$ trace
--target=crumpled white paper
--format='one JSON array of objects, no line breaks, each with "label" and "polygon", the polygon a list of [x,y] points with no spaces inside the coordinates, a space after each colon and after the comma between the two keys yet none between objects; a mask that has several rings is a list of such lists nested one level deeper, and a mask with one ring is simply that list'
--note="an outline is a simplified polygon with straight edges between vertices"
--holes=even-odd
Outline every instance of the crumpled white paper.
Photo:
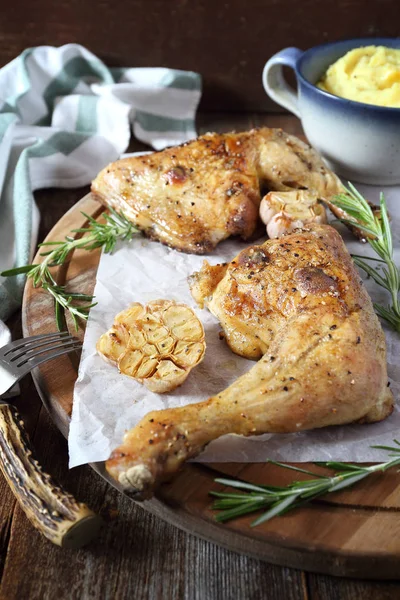
[{"label": "crumpled white paper", "polygon": [[[132,427],[149,411],[201,401],[219,392],[248,370],[254,363],[233,354],[218,336],[220,327],[217,321],[208,311],[197,309],[189,291],[186,277],[200,268],[205,257],[212,264],[231,260],[246,244],[237,240],[229,240],[219,245],[214,253],[208,257],[183,254],[138,236],[131,243],[119,246],[113,255],[101,255],[95,290],[97,304],[91,311],[86,331],[78,378],[75,386],[73,411],[69,437],[70,467],[107,459],[113,449],[121,443],[125,431]],[[116,367],[108,364],[97,354],[95,347],[98,339],[112,324],[115,315],[134,301],[143,303],[160,298],[173,299],[187,304],[194,308],[205,328],[207,348],[203,362],[193,370],[185,383],[170,394],[157,395],[134,380],[119,373]],[[400,430],[400,411],[397,405],[393,414],[383,422],[369,425],[347,425],[291,434],[270,434],[247,438],[235,435],[224,436],[209,445],[196,460],[203,462],[260,462],[269,459],[294,462],[336,460],[345,461],[374,461],[383,459],[387,454],[369,447],[378,444],[390,445]],[[384,325],[387,341],[389,378],[396,400],[400,400],[400,336]],[[400,261],[400,188],[386,188],[385,193],[391,215],[397,265]],[[372,254],[368,246],[357,241],[341,228],[350,252],[357,254]],[[388,299],[387,294],[372,281],[366,280],[366,286],[374,301],[385,303]],[[359,185],[358,189],[374,202],[378,202],[380,192],[375,188]]]}]

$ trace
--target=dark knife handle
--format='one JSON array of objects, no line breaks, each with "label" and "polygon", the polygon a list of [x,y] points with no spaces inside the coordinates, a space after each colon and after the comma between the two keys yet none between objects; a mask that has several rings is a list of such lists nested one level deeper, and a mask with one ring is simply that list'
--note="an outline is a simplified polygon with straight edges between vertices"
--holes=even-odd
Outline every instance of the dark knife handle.
[{"label": "dark knife handle", "polygon": [[74,497],[55,483],[50,476],[44,472],[35,457],[21,417],[13,406],[4,403],[0,405],[0,467],[15,496],[31,523],[45,536],[55,544],[67,548],[78,548],[90,542],[98,533],[103,521],[89,509],[85,504],[77,502]]}]

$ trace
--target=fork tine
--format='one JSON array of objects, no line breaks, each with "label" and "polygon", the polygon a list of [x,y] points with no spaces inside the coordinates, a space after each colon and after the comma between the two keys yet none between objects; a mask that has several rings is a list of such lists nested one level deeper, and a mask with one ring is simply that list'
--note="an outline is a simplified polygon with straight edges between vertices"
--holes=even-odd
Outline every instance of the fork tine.
[{"label": "fork tine", "polygon": [[42,340],[46,341],[49,340],[49,341],[64,337],[70,335],[68,331],[62,332],[57,332],[49,334],[43,334],[32,336],[11,342],[5,346],[4,350],[4,356],[8,354],[9,352],[17,350],[19,348],[27,346],[34,342]]},{"label": "fork tine", "polygon": [[[44,351],[51,350],[52,346],[50,344],[58,343],[62,342],[63,344],[76,339],[71,335],[66,335],[62,337],[57,337],[49,339],[48,338],[37,341],[26,346],[18,347],[11,350],[4,355],[8,355],[8,361],[13,362],[24,356],[29,356],[29,353],[38,348],[43,348]],[[32,352],[34,356],[37,352]]]},{"label": "fork tine", "polygon": [[28,371],[44,362],[51,360],[62,355],[70,352],[74,350],[82,349],[82,345],[80,342],[75,346],[65,347],[61,349],[57,352],[52,353],[51,355],[39,356],[29,360],[29,362],[25,366],[29,367]]},{"label": "fork tine", "polygon": [[82,345],[78,339],[74,338],[65,343],[63,342],[58,342],[50,346],[40,347],[34,351],[30,354],[26,352],[22,355],[21,355],[19,359],[13,363],[18,369],[30,360],[32,365],[31,359],[44,354],[46,357],[46,359],[50,359],[52,353],[56,350],[66,348],[68,349],[72,346],[78,346],[80,349]]}]

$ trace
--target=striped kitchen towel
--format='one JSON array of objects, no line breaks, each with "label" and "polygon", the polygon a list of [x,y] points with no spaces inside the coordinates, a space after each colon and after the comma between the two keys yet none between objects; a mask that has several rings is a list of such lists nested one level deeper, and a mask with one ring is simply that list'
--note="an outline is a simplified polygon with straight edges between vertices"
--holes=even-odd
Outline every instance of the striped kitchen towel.
[{"label": "striped kitchen towel", "polygon": [[[134,135],[157,150],[195,138],[195,115],[201,93],[201,78],[197,73],[161,68],[127,68],[111,69],[84,47],[72,43],[58,48],[45,46],[29,49],[0,70],[0,271],[25,264],[31,260],[36,242],[39,219],[33,196],[33,190],[48,187],[76,187],[88,184],[105,165],[117,159],[127,148],[132,130]],[[20,305],[24,281],[24,276],[6,279],[0,277],[0,319],[5,319]]]}]

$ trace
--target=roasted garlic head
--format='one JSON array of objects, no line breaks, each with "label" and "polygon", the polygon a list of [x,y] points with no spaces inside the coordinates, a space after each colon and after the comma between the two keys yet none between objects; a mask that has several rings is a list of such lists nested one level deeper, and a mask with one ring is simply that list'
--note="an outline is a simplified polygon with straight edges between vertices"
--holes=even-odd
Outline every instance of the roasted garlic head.
[{"label": "roasted garlic head", "polygon": [[168,300],[155,300],[146,305],[134,303],[116,316],[113,326],[101,336],[97,344],[97,352],[109,362],[117,365],[120,372],[134,378],[153,392],[162,393],[170,392],[183,383],[193,367],[200,363],[204,356],[206,346],[203,326],[191,308],[184,304]]},{"label": "roasted garlic head", "polygon": [[278,192],[274,191],[270,192],[261,200],[260,209],[260,214],[261,220],[265,223],[267,232],[270,238],[277,238],[285,234],[290,233],[296,229],[300,229],[312,223],[327,224],[327,218],[325,208],[319,201],[317,195],[307,190],[294,190],[292,191]]}]

